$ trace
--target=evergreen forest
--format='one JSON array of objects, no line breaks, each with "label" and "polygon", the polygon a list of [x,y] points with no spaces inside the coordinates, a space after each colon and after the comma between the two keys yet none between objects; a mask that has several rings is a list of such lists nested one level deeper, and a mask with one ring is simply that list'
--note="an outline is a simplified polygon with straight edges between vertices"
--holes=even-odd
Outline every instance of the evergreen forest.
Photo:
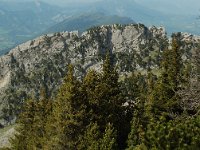
[{"label": "evergreen forest", "polygon": [[181,50],[179,41],[174,37],[170,47],[163,51],[157,73],[153,73],[152,68],[147,69],[146,73],[142,73],[136,70],[129,74],[120,76],[116,65],[113,61],[112,53],[109,51],[105,54],[101,72],[93,70],[89,70],[82,79],[75,77],[73,65],[69,64],[67,74],[55,97],[49,97],[46,93],[45,88],[41,90],[39,99],[29,98],[24,104],[18,117],[17,122],[16,133],[14,137],[10,139],[11,144],[11,148],[4,148],[15,150],[200,150],[200,106],[199,102],[200,94],[200,54],[196,53],[192,62],[183,62],[181,55]]}]

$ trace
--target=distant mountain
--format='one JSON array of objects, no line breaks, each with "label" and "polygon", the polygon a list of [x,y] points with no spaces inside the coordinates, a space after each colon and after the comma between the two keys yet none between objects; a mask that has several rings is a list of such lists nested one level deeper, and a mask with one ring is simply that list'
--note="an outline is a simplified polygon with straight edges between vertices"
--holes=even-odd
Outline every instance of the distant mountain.
[{"label": "distant mountain", "polygon": [[[95,1],[88,3],[81,3],[77,7],[76,2],[70,1],[63,1],[62,0],[62,5],[67,7],[66,9],[74,13],[70,14],[78,13],[93,12],[102,12],[107,15],[112,15],[125,16],[134,19],[135,22],[144,24],[150,26],[154,25],[159,26],[165,26],[170,36],[171,32],[188,32],[194,34],[200,34],[200,20],[197,19],[199,12],[198,6],[199,2],[198,0],[191,0],[193,1],[183,0],[168,1],[162,0],[149,0],[151,1],[145,0],[98,0],[100,1]],[[196,6],[193,4],[196,3]],[[60,0],[60,4],[61,4],[61,0]]]},{"label": "distant mountain", "polygon": [[[56,5],[52,5],[42,2],[42,0],[33,1],[29,0],[0,0],[0,55],[8,51],[13,47],[28,40],[38,36],[44,33],[64,31],[69,30],[67,31],[78,30],[83,31],[93,26],[103,25],[116,23],[125,24],[133,23],[132,19],[138,23],[142,23],[148,26],[156,25],[157,26],[165,26],[169,34],[173,32],[188,32],[194,34],[200,34],[200,20],[197,20],[195,14],[189,14],[183,13],[175,14],[173,10],[171,14],[169,10],[162,11],[158,8],[150,8],[151,3],[144,5],[144,1],[132,0],[104,0],[89,2],[87,3],[83,2],[78,5],[75,1],[69,0],[71,1],[62,2],[68,4],[61,7]],[[158,4],[154,6],[159,7],[158,0],[153,0],[154,3],[151,5]],[[165,7],[170,7],[173,3]],[[58,3],[56,0],[54,3]]]},{"label": "distant mountain", "polygon": [[[138,23],[142,23],[149,26],[155,25],[160,26],[165,26],[169,34],[173,32],[188,32],[194,34],[200,34],[199,27],[200,29],[200,21],[196,19],[198,15],[193,13],[182,13],[182,11],[179,14],[179,10],[182,10],[181,8],[179,9],[180,5],[172,7],[175,2],[170,2],[168,3],[172,5],[167,6],[168,2],[164,2],[167,8],[177,9],[176,11],[174,10],[169,9],[168,11],[163,11],[159,9],[163,3],[158,1],[161,1],[159,0],[151,0],[155,3],[147,2],[150,5],[145,5],[146,1],[130,0],[103,0],[96,3],[91,4],[90,9],[93,10],[95,9],[103,12],[107,14],[112,15],[114,14],[117,15],[129,17],[133,19]],[[153,5],[156,3],[157,1],[157,5]],[[187,7],[191,9],[189,6]],[[186,10],[189,11],[189,9]],[[163,5],[162,8],[164,7]]]},{"label": "distant mountain", "polygon": [[58,22],[54,17],[63,11],[58,8],[60,7],[50,5],[42,2],[1,2],[0,4],[0,54],[4,52],[2,50],[6,51],[5,50],[10,48],[16,45],[17,44],[27,41],[27,40],[39,35],[39,34],[47,28]]},{"label": "distant mountain", "polygon": [[[94,11],[89,9],[85,5],[81,6],[72,6],[70,5],[65,8],[63,8],[56,6],[50,5],[46,3],[39,1],[23,1],[19,2],[9,1],[1,1],[0,4],[0,55],[5,53],[15,46],[26,41],[45,33],[53,32],[78,30],[83,31],[93,26],[113,24],[115,23],[124,24],[135,23],[132,19],[125,17],[120,17],[116,15],[105,15],[102,13],[94,13]],[[81,13],[83,15],[77,15]]]},{"label": "distant mountain", "polygon": [[87,13],[89,14],[78,15],[72,16],[57,24],[51,27],[45,31],[45,33],[49,33],[67,31],[72,31],[77,30],[81,32],[85,31],[90,28],[94,26],[108,25],[115,24],[126,24],[135,23],[133,20],[127,17],[122,17],[115,15],[109,16],[102,13]]}]

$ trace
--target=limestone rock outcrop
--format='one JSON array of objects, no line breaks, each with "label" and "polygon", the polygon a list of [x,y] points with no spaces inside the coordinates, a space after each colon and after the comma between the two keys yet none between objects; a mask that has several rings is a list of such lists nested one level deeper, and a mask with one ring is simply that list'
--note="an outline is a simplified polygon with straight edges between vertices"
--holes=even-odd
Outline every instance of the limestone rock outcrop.
[{"label": "limestone rock outcrop", "polygon": [[[67,72],[67,68],[68,64],[74,64],[76,76],[80,78],[84,76],[88,69],[92,69],[101,70],[101,65],[105,56],[105,54],[108,50],[112,55],[112,60],[118,67],[119,72],[122,74],[131,72],[135,70],[144,71],[149,67],[153,69],[159,66],[160,55],[164,49],[168,48],[169,40],[163,27],[152,27],[148,28],[141,24],[120,25],[116,24],[115,25],[109,26],[94,27],[80,35],[78,31],[70,32],[64,32],[45,35],[20,45],[13,49],[7,54],[1,57],[0,58],[0,115],[2,115],[2,109],[8,107],[10,101],[22,104],[26,98],[31,96],[38,97],[41,88],[45,88],[50,97],[54,95],[61,84],[63,79]],[[195,46],[195,43],[199,43],[199,38],[185,34],[182,34],[182,38],[181,40],[185,42],[185,47],[192,48],[191,46]],[[190,45],[186,44],[189,40]]]}]

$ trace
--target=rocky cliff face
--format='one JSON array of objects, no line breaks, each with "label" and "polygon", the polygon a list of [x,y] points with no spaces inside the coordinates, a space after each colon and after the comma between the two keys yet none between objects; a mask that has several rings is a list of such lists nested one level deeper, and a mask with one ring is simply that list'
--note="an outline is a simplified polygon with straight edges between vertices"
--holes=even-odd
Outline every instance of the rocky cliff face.
[{"label": "rocky cliff face", "polygon": [[[106,52],[109,51],[112,55],[113,61],[118,67],[120,74],[131,72],[134,70],[144,71],[148,68],[154,69],[159,66],[160,54],[161,52],[168,47],[168,39],[165,32],[165,29],[161,27],[160,28],[152,27],[148,28],[140,24],[133,24],[124,26],[118,25],[96,27],[89,30],[81,35],[77,32],[65,32],[45,35],[18,46],[12,50],[6,55],[0,57],[0,109],[2,115],[2,109],[5,113],[6,109],[1,108],[7,108],[14,107],[13,103],[21,104],[27,97],[31,96],[38,97],[41,88],[45,88],[49,96],[53,96],[56,91],[62,82],[63,77],[67,74],[67,65],[72,63],[75,67],[75,75],[81,78],[89,69],[100,70]],[[195,43],[199,43],[200,39],[191,35],[181,34],[180,38],[185,43],[184,48],[188,50],[192,48],[196,47]],[[189,58],[190,51],[185,56]]]}]

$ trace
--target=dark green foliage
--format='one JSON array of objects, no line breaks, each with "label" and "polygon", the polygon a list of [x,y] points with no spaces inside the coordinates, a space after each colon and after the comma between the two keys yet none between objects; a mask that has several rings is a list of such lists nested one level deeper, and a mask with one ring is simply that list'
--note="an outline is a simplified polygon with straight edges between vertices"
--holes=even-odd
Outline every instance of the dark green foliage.
[{"label": "dark green foliage", "polygon": [[[113,64],[112,54],[102,55],[104,59],[102,72],[97,72],[91,69],[82,80],[78,80],[74,75],[73,66],[69,65],[67,75],[56,96],[52,101],[48,101],[48,88],[46,87],[39,93],[43,93],[38,100],[29,100],[25,104],[18,120],[19,126],[15,138],[11,140],[12,145],[12,149],[42,149],[63,150],[67,149],[72,150],[113,150],[117,149],[140,150],[154,149],[165,150],[177,149],[178,150],[199,149],[200,145],[200,138],[199,95],[198,89],[199,81],[191,82],[195,78],[191,78],[190,71],[192,67],[189,63],[184,65],[181,58],[181,51],[177,39],[173,39],[172,48],[164,51],[159,76],[153,75],[150,67],[145,75],[136,71],[130,76],[126,76],[124,80],[120,79],[117,70]],[[189,88],[189,92],[185,91]]]},{"label": "dark green foliage", "polygon": [[170,149],[185,150],[193,149],[195,150],[199,149],[200,145],[200,122],[199,117],[195,118],[186,118],[188,119],[183,118],[180,120],[175,120],[167,122],[166,122],[162,120],[157,122],[153,122],[149,124],[147,130],[145,134],[145,138],[146,137],[144,142],[146,146],[150,149],[155,148],[161,150],[172,150]]},{"label": "dark green foliage", "polygon": [[12,149],[20,150],[23,149],[29,149],[36,148],[38,140],[36,134],[36,130],[34,129],[34,125],[36,125],[35,117],[36,113],[36,102],[32,100],[30,100],[24,105],[23,112],[20,116],[19,121],[18,121],[20,125],[17,129],[17,133],[18,132],[15,136],[15,138],[11,140],[12,145]]},{"label": "dark green foliage", "polygon": [[[132,90],[133,94],[137,95],[136,96],[135,99],[132,99],[133,103],[133,108],[132,110],[133,114],[131,124],[131,130],[129,134],[127,143],[130,150],[136,148],[137,145],[139,150],[140,148],[138,147],[141,147],[141,150],[143,146],[142,146],[145,136],[145,131],[148,124],[151,116],[150,108],[150,103],[149,99],[152,92],[154,88],[154,81],[155,81],[154,77],[152,73],[148,73],[148,76],[146,77],[140,74],[139,74],[136,76],[131,75],[133,76],[129,79],[132,79],[132,83],[134,80],[134,90]],[[135,90],[135,94],[134,92]]]},{"label": "dark green foliage", "polygon": [[108,124],[106,127],[105,131],[101,140],[100,141],[100,149],[105,150],[117,149],[117,145],[116,140],[117,136],[116,132],[111,124]]},{"label": "dark green foliage", "polygon": [[90,124],[87,128],[87,129],[84,134],[84,136],[79,145],[78,144],[78,149],[83,150],[108,150],[115,149],[117,148],[116,141],[116,133],[112,125],[109,124],[108,123],[104,132],[101,132],[99,127],[95,122],[94,124]]},{"label": "dark green foliage", "polygon": [[161,75],[158,80],[153,91],[151,93],[149,99],[148,97],[151,106],[150,106],[155,117],[159,118],[159,116],[164,115],[165,115],[165,117],[171,118],[173,113],[178,113],[179,115],[183,111],[179,108],[178,104],[180,99],[177,95],[176,92],[180,89],[183,78],[181,75],[181,70],[183,67],[180,50],[180,46],[178,44],[177,40],[173,37],[172,44],[172,48],[164,51],[161,64],[162,70]]},{"label": "dark green foliage", "polygon": [[136,105],[138,107],[134,107],[134,111],[133,118],[131,122],[131,132],[129,134],[128,139],[127,143],[128,142],[129,149],[131,149],[139,144],[142,144],[143,143],[145,131],[144,132],[145,124],[147,124],[145,119],[144,116],[144,103],[140,102]]},{"label": "dark green foliage", "polygon": [[101,133],[97,124],[95,123],[96,124],[92,124],[88,125],[84,134],[84,136],[81,140],[79,146],[78,144],[78,149],[83,150],[97,150],[99,149],[100,141],[99,139],[101,138]]},{"label": "dark green foliage", "polygon": [[176,39],[174,37],[172,40],[172,48],[168,50],[165,50],[163,56],[162,65],[161,65],[163,69],[163,76],[166,76],[167,80],[168,79],[170,87],[175,91],[177,91],[179,85],[181,81],[181,70],[183,66],[181,56],[181,52],[180,47]]},{"label": "dark green foliage", "polygon": [[50,115],[49,121],[47,125],[48,134],[48,138],[49,138],[46,144],[49,149],[51,148],[58,149],[75,149],[84,130],[84,119],[86,119],[84,115],[85,113],[84,96],[80,83],[73,75],[73,68],[74,67],[70,66],[68,68],[69,70],[64,82],[59,91],[55,102],[53,106],[53,111],[51,117]]},{"label": "dark green foliage", "polygon": [[51,113],[51,107],[52,109],[51,101],[47,99],[43,90],[41,92],[41,97],[42,97],[39,101],[33,100],[31,99],[27,101],[23,108],[22,112],[19,117],[18,122],[17,132],[15,136],[11,141],[13,148],[19,150],[24,149],[45,148],[43,147],[46,140],[46,130],[45,126],[48,119],[48,117]]},{"label": "dark green foliage", "polygon": [[131,76],[127,77],[127,75],[122,83],[122,88],[123,96],[126,97],[127,101],[132,102],[137,101],[141,96],[145,96],[147,92],[148,89],[147,88],[146,75],[141,75],[141,73],[132,73]]},{"label": "dark green foliage", "polygon": [[111,59],[109,55],[107,55],[103,65],[103,70],[101,82],[101,86],[100,92],[104,91],[103,95],[104,95],[103,99],[105,99],[105,105],[101,107],[104,108],[103,113],[104,111],[103,117],[104,115],[107,120],[106,119],[107,124],[108,122],[112,123],[118,132],[117,135],[117,141],[119,148],[124,148],[126,144],[124,143],[126,142],[125,139],[126,139],[128,134],[127,131],[128,131],[127,126],[129,119],[128,121],[127,116],[125,113],[125,109],[122,105],[126,102],[124,98],[120,89],[120,85],[121,86],[118,81],[119,76],[116,70],[112,64],[112,63]]},{"label": "dark green foliage", "polygon": [[[192,118],[185,113],[181,103],[183,103],[190,100],[191,104],[196,99],[191,97],[194,96],[194,89],[190,93],[186,92],[187,96],[183,97],[184,94],[181,95],[177,93],[180,89],[184,91],[190,86],[191,86],[189,82],[190,78],[189,69],[190,71],[190,66],[188,65],[185,67],[182,62],[181,55],[181,51],[177,39],[174,38],[172,42],[172,49],[167,50],[163,53],[161,66],[162,71],[157,81],[154,77],[150,72],[145,80],[147,88],[139,92],[145,94],[139,97],[140,101],[136,103],[133,112],[133,118],[131,124],[131,132],[129,133],[128,144],[128,149],[132,150],[135,149],[174,149],[199,149],[199,134],[194,134],[199,132],[199,118],[197,114]],[[199,102],[195,101],[196,105]],[[195,95],[198,97],[198,94]]]},{"label": "dark green foliage", "polygon": [[122,96],[121,90],[120,89],[120,85],[118,81],[118,74],[115,69],[111,62],[110,57],[111,56],[107,55],[103,65],[103,71],[102,73],[98,73],[94,71],[90,71],[86,76],[83,83],[86,90],[87,97],[88,101],[88,106],[89,110],[88,115],[90,117],[90,121],[93,122],[97,122],[98,126],[99,126],[100,130],[105,130],[107,123],[111,123],[116,130],[117,128],[117,141],[119,146],[124,147],[125,145],[125,138],[128,134],[125,130],[126,123],[128,124],[126,117],[123,106],[122,106],[125,101],[125,100]]}]

